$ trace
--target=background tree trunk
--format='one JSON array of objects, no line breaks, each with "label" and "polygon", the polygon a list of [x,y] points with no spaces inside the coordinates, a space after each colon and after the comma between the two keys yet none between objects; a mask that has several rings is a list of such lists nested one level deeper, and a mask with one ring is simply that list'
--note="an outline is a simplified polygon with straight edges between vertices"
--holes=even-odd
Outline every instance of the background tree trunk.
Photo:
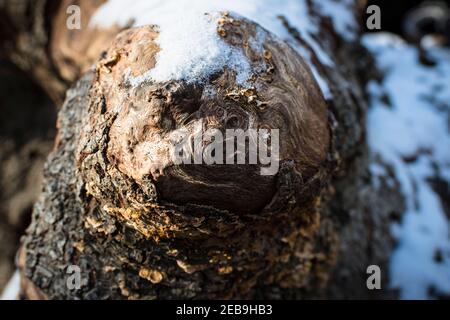
[{"label": "background tree trunk", "polygon": [[4,286],[12,274],[15,268],[13,262],[18,246],[20,237],[24,232],[29,223],[32,209],[41,189],[43,167],[49,152],[51,151],[55,134],[56,110],[50,99],[43,93],[41,88],[33,82],[31,78],[11,63],[0,61],[0,108],[2,116],[0,118],[0,240],[0,289]]}]

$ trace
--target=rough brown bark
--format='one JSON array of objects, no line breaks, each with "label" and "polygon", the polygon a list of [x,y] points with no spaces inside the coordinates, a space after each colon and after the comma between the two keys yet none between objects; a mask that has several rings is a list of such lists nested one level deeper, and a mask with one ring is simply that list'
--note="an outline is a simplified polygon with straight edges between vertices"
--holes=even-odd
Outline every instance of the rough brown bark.
[{"label": "rough brown bark", "polygon": [[[295,153],[298,142],[288,149],[286,158],[305,159],[302,164],[310,162],[314,165],[294,167],[287,162],[283,163],[269,193],[274,196],[249,211],[243,204],[248,198],[235,201],[230,194],[209,203],[212,193],[203,198],[196,185],[180,199],[178,194],[171,194],[169,189],[180,185],[172,181],[167,184],[150,170],[148,177],[137,177],[132,171],[134,164],[126,164],[120,151],[109,155],[108,147],[120,144],[120,134],[115,134],[114,122],[124,115],[114,115],[109,104],[124,87],[108,95],[103,92],[121,83],[114,76],[114,70],[124,61],[113,55],[115,48],[126,49],[122,39],[135,36],[132,32],[123,33],[95,71],[89,71],[68,93],[59,118],[59,132],[55,151],[50,156],[46,165],[44,188],[41,199],[34,208],[32,223],[24,240],[20,256],[24,295],[28,298],[138,299],[169,298],[251,298],[374,297],[381,294],[367,291],[365,271],[368,265],[377,264],[384,269],[391,247],[388,225],[389,216],[401,206],[401,195],[387,185],[377,189],[371,182],[368,153],[364,138],[366,105],[363,92],[367,70],[371,70],[370,57],[357,43],[346,42],[333,29],[329,20],[323,18],[320,42],[337,63],[335,69],[316,64],[333,91],[333,99],[327,101],[327,115],[316,120],[308,116],[297,130],[304,130],[324,121],[331,132],[330,146],[327,139],[306,142],[300,146],[325,149],[327,157]],[[296,65],[288,74],[312,82],[304,96],[294,94],[294,99],[300,99],[300,110],[325,103],[314,93],[318,90],[309,73]],[[189,106],[189,99],[199,102],[196,92],[199,88],[184,88],[181,83],[180,96],[164,87],[146,88],[159,92],[155,99],[171,97],[182,106]],[[82,269],[83,286],[78,290],[68,290],[66,269],[70,265],[78,265]],[[272,46],[276,79],[282,78],[280,55],[286,54],[287,49],[279,50]],[[229,172],[237,186],[248,186],[240,174]],[[218,173],[206,174],[206,182],[213,182]],[[300,43],[305,43],[296,30],[289,28]],[[225,86],[233,86],[225,74]],[[358,60],[361,64],[353,64],[349,56]],[[197,172],[206,172],[206,168],[200,165]],[[172,175],[163,170],[162,179]],[[290,56],[288,61],[295,61],[298,56]],[[244,168],[244,176],[250,172],[250,168]],[[261,195],[255,189],[255,200]],[[101,71],[106,67],[111,74]]]}]

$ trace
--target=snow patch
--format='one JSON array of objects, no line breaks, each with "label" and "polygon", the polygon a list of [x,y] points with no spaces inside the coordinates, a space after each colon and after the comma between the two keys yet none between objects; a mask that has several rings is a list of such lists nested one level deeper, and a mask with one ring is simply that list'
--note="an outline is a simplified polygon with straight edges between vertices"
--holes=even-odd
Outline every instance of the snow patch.
[{"label": "snow patch", "polygon": [[[373,80],[367,87],[371,97],[371,104],[368,116],[368,142],[371,150],[394,168],[397,180],[401,183],[401,190],[405,197],[407,208],[401,223],[393,226],[393,234],[398,241],[398,246],[392,256],[390,265],[391,285],[401,290],[401,297],[407,299],[429,299],[428,289],[432,288],[442,294],[450,294],[450,224],[446,216],[441,200],[431,185],[429,179],[438,176],[450,184],[450,130],[449,126],[450,102],[450,50],[436,47],[431,48],[428,52],[437,63],[433,68],[420,64],[417,49],[395,36],[384,33],[365,35],[363,42],[374,55],[379,68],[386,73],[381,85]],[[378,168],[372,167],[372,174],[377,177],[383,173]],[[385,97],[389,97],[390,105],[386,103]]]},{"label": "snow patch", "polygon": [[[248,62],[239,51],[231,48],[217,36],[215,23],[204,17],[204,13],[227,11],[234,12],[256,22],[288,43],[302,55],[308,62],[325,97],[330,99],[331,93],[327,84],[315,67],[309,53],[289,32],[280,17],[284,17],[291,27],[296,29],[314,51],[322,64],[330,66],[334,65],[332,60],[329,56],[314,39],[319,30],[318,25],[319,21],[308,13],[308,6],[305,0],[229,0],[225,1],[213,0],[137,0],[128,2],[123,0],[109,0],[98,9],[90,21],[91,26],[103,26],[107,27],[116,24],[125,26],[132,22],[134,26],[153,24],[159,26],[160,34],[157,41],[164,53],[158,56],[156,67],[142,78],[134,79],[138,82],[150,79],[163,81],[170,79],[183,79],[187,80],[204,79],[210,74],[220,69],[226,65],[233,67],[239,74],[240,81],[244,82],[250,71]],[[340,10],[332,14],[335,19],[345,11]],[[346,13],[341,19],[350,19]],[[260,40],[257,34],[256,41]]]},{"label": "snow patch", "polygon": [[325,16],[330,17],[334,27],[337,32],[346,40],[351,41],[356,39],[356,30],[358,30],[357,22],[351,9],[354,2],[353,0],[322,0],[314,2],[314,3],[320,12]]},{"label": "snow patch", "polygon": [[4,289],[0,297],[0,300],[17,300],[19,295],[20,289],[20,274],[18,270],[16,270]]}]

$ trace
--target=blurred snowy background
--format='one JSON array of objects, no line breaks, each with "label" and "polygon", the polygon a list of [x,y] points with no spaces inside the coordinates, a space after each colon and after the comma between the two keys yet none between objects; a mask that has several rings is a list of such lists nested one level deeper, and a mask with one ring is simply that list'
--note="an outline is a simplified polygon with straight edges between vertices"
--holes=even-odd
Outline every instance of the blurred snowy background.
[{"label": "blurred snowy background", "polygon": [[[450,19],[449,8],[446,2],[397,1],[390,6],[381,4],[384,26],[394,33],[381,32],[366,34],[363,38],[363,43],[374,55],[379,69],[384,72],[384,78],[381,82],[371,81],[368,86],[371,101],[368,119],[368,143],[373,152],[374,162],[371,172],[384,178],[391,176],[400,182],[400,188],[406,199],[406,210],[396,224],[392,225],[392,232],[398,243],[392,255],[390,268],[391,286],[400,289],[401,298],[410,299],[443,298],[450,295],[450,100]],[[396,12],[405,13],[396,17]]]}]

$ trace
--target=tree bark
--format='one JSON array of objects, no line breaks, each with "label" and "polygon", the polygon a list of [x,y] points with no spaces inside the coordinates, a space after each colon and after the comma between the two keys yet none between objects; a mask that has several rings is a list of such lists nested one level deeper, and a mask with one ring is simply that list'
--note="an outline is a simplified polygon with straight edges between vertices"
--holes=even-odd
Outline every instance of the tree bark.
[{"label": "tree bark", "polygon": [[[294,168],[284,161],[274,183],[274,195],[263,207],[248,209],[241,201],[229,206],[235,199],[228,198],[206,203],[197,203],[199,190],[194,186],[180,204],[167,201],[178,195],[165,192],[165,199],[161,198],[162,185],[155,175],[146,181],[135,179],[131,171],[125,175],[108,152],[108,146],[115,140],[113,123],[117,119],[111,115],[107,101],[114,98],[102,93],[107,81],[106,73],[121,67],[112,54],[131,33],[122,33],[95,69],[87,72],[68,93],[59,116],[57,145],[48,159],[44,172],[45,180],[41,198],[35,206],[31,223],[19,254],[23,297],[31,299],[96,299],[265,298],[284,299],[313,298],[369,298],[390,297],[389,291],[369,291],[366,286],[366,267],[375,264],[381,266],[384,285],[387,281],[386,264],[393,244],[388,230],[391,215],[402,207],[402,198],[397,189],[389,185],[375,186],[369,171],[370,161],[365,138],[365,117],[367,108],[364,90],[367,79],[377,77],[369,54],[356,40],[348,41],[335,30],[330,20],[310,7],[310,13],[320,19],[320,32],[316,39],[333,60],[336,67],[322,66],[315,51],[286,20],[284,25],[292,35],[312,56],[312,62],[330,87],[333,97],[326,100],[316,96],[317,85],[312,83],[302,101],[307,111],[312,100],[318,106],[326,102],[325,124],[332,140],[321,139],[323,145],[316,146],[314,139],[301,146],[326,148],[326,156],[306,169]],[[75,264],[80,268],[82,281],[80,289],[68,289],[67,267]],[[319,121],[307,117],[300,130],[324,120],[319,116]],[[285,52],[274,45],[274,66],[280,66],[276,59]],[[309,71],[299,72],[304,80],[314,82]],[[276,70],[275,83],[285,82]],[[81,70],[84,63],[78,62],[74,64]],[[291,61],[296,61],[297,56],[288,56]],[[236,185],[242,182],[236,175]],[[199,166],[200,173],[207,169]]]}]

